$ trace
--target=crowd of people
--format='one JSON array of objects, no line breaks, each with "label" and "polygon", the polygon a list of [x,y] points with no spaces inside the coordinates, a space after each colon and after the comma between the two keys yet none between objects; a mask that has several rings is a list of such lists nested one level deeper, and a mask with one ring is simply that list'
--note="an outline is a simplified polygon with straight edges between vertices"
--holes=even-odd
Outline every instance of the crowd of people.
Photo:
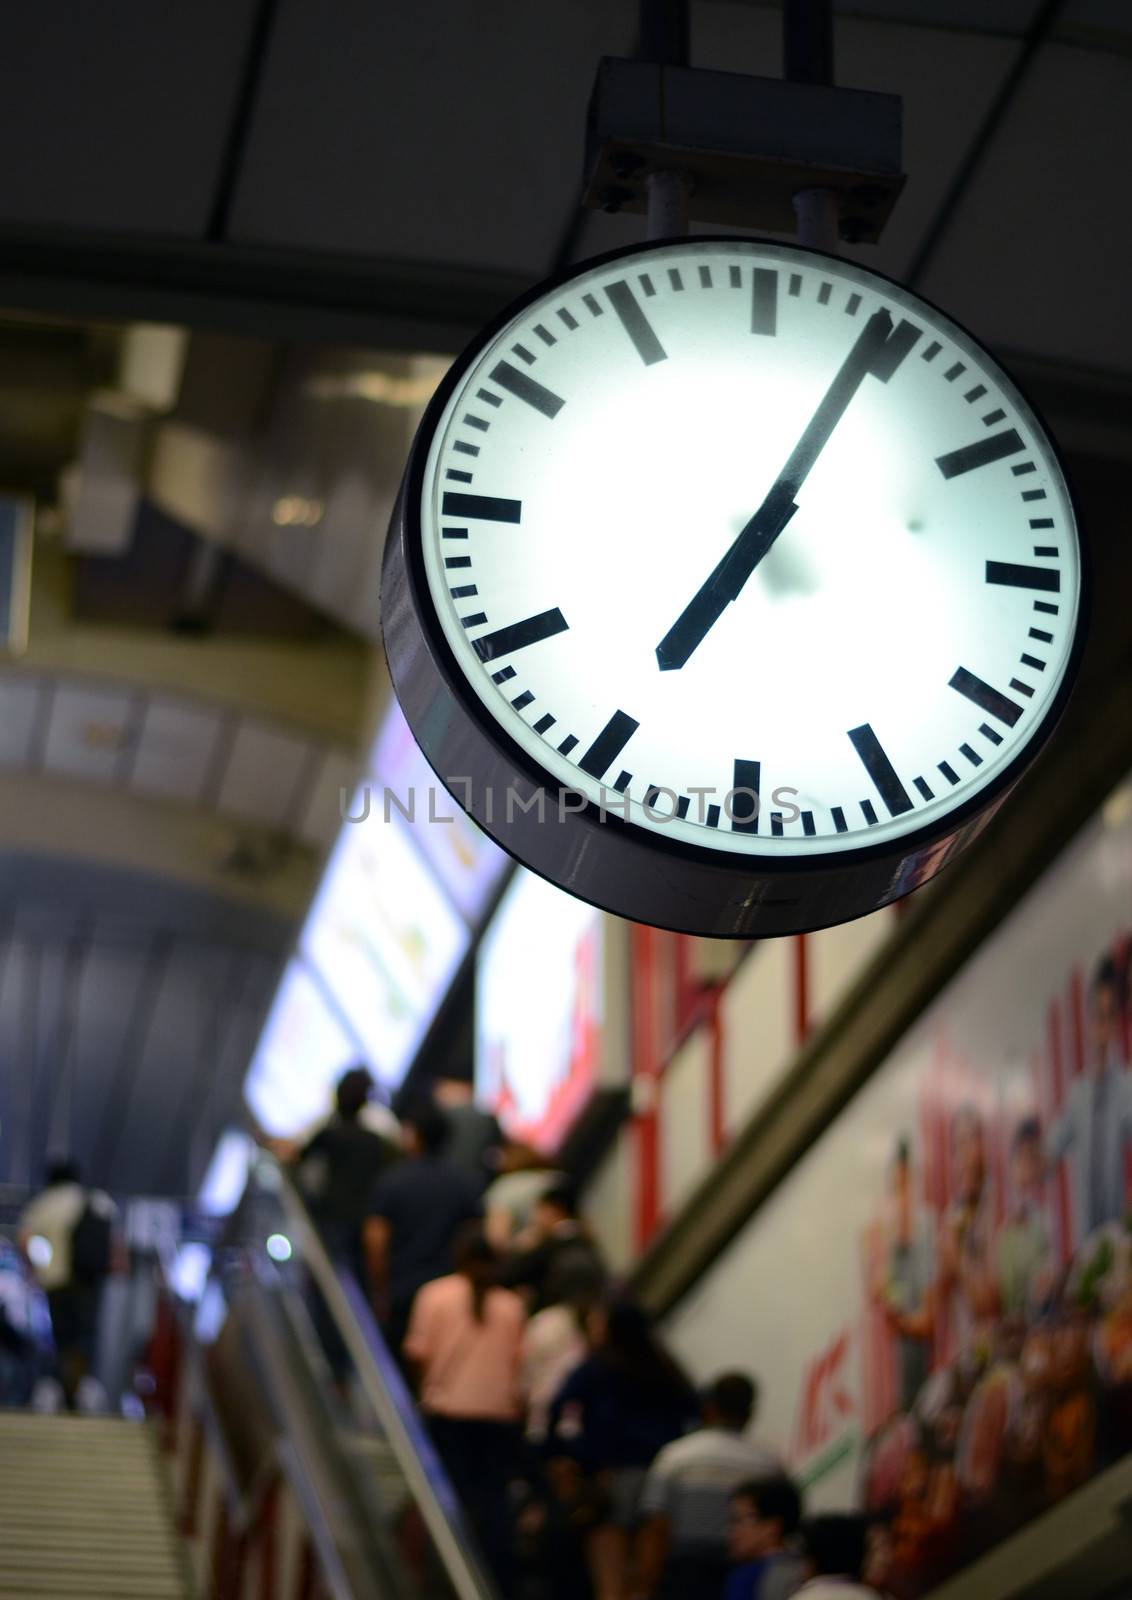
[{"label": "crowd of people", "polygon": [[786,1600],[859,1600],[869,1595],[869,1544],[865,1522],[854,1515],[803,1517],[803,1495],[777,1454],[754,1434],[759,1386],[747,1373],[723,1373],[700,1390],[659,1338],[645,1310],[614,1285],[568,1180],[536,1152],[508,1140],[458,1085],[418,1099],[403,1115],[399,1131],[371,1104],[369,1075],[356,1068],[338,1084],[336,1114],[290,1157],[297,1183],[330,1249],[366,1288],[386,1340],[400,1361],[476,1541],[503,1594],[553,1600]]}]

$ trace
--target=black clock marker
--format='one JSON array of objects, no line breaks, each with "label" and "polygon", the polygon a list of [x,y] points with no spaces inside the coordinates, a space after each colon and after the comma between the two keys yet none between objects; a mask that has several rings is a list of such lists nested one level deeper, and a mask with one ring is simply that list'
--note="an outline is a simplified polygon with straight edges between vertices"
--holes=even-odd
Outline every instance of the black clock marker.
[{"label": "black clock marker", "polygon": [[934,798],[934,793],[922,776],[917,776],[913,781],[915,786],[922,797],[926,801],[932,801]]},{"label": "black clock marker", "polygon": [[526,364],[530,365],[534,364],[536,358],[526,347],[519,343],[512,347],[513,353],[517,354]]},{"label": "black clock marker", "polygon": [[734,792],[731,803],[732,819],[732,832],[758,833],[761,789],[761,761],[737,758],[733,764],[732,788]]},{"label": "black clock marker", "polygon": [[1059,606],[1053,603],[1042,601],[1035,601],[1033,604],[1033,610],[1046,614],[1055,615],[1059,615]]},{"label": "black clock marker", "polygon": [[458,556],[454,557],[446,557],[444,563],[446,569],[463,569],[470,568],[472,562],[470,556]]},{"label": "black clock marker", "polygon": [[466,629],[487,623],[487,615],[481,612],[479,612],[460,618],[462,626]]},{"label": "black clock marker", "polygon": [[721,814],[721,806],[717,803],[713,803],[708,805],[706,816],[706,826],[713,828],[718,828]]},{"label": "black clock marker", "polygon": [[555,608],[500,628],[474,641],[473,646],[481,661],[485,663],[547,639],[567,630],[569,625],[559,609]]},{"label": "black clock marker", "polygon": [[554,716],[549,714],[544,714],[534,725],[534,730],[541,735],[546,733],[556,720]]},{"label": "black clock marker", "polygon": [[677,818],[682,819],[686,818],[690,805],[690,797],[682,795],[678,797],[676,812]]},{"label": "black clock marker", "polygon": [[515,524],[520,523],[522,506],[521,501],[497,497],[445,491],[442,501],[442,514],[473,519]]},{"label": "black clock marker", "polygon": [[1034,530],[1043,529],[1049,529],[1055,527],[1055,519],[1051,518],[1033,518],[1029,519],[1029,527]]},{"label": "black clock marker", "polygon": [[1031,462],[1015,465],[1011,469],[1013,476],[1021,476],[1036,472],[1036,465]]},{"label": "black clock marker", "polygon": [[603,308],[592,293],[587,293],[583,295],[583,302],[595,318],[603,315]]},{"label": "black clock marker", "polygon": [[957,786],[961,780],[948,761],[943,761],[938,764],[938,769],[952,786]]},{"label": "black clock marker", "polygon": [[699,268],[699,276],[701,287],[709,289],[713,287],[711,272],[709,265],[701,264]]},{"label": "black clock marker", "polygon": [[1059,553],[1058,547],[1054,546],[1034,546],[1034,553],[1035,557],[1057,557]]},{"label": "black clock marker", "polygon": [[862,297],[860,294],[855,292],[849,296],[845,308],[846,314],[851,315],[856,315],[861,305]]},{"label": "black clock marker", "polygon": [[915,806],[870,724],[865,724],[848,731],[848,736],[891,816],[901,815]]},{"label": "black clock marker", "polygon": [[986,385],[979,384],[965,393],[964,398],[968,403],[973,403],[987,394]]},{"label": "black clock marker", "polygon": [[848,827],[842,807],[838,806],[831,807],[831,817],[834,823],[835,829],[838,833],[844,833],[848,831]]},{"label": "black clock marker", "polygon": [[783,817],[781,812],[772,812],[770,817],[771,833],[773,837],[783,837]]},{"label": "black clock marker", "polygon": [[1047,631],[1031,627],[1028,631],[1029,637],[1048,644],[1053,643],[1053,635]]},{"label": "black clock marker", "polygon": [[668,271],[668,275],[671,287],[675,291],[682,291],[684,286],[681,275],[678,269],[671,267]]},{"label": "black clock marker", "polygon": [[473,481],[471,472],[454,469],[447,469],[445,475],[447,479],[464,483],[470,483]]},{"label": "black clock marker", "polygon": [[474,583],[450,588],[450,594],[452,598],[457,599],[472,597],[478,595],[478,588]]},{"label": "black clock marker", "polygon": [[819,288],[818,297],[818,303],[823,306],[827,305],[830,299],[833,287],[832,283],[828,281],[824,281]]},{"label": "black clock marker", "polygon": [[578,738],[573,735],[568,735],[561,743],[558,747],[559,752],[565,755],[569,755],[579,742]]},{"label": "black clock marker", "polygon": [[645,365],[651,365],[667,358],[667,354],[625,280],[618,280],[606,286],[606,296]]},{"label": "black clock marker", "polygon": [[806,810],[801,813],[801,819],[803,830],[803,834],[808,837],[813,837],[816,833],[816,827],[814,815],[812,811]]},{"label": "black clock marker", "polygon": [[979,733],[985,737],[991,742],[997,746],[1003,743],[1002,735],[1000,734],[987,723],[982,723],[979,728]]},{"label": "black clock marker", "polygon": [[984,711],[1012,727],[1017,723],[1024,709],[1004,694],[965,668],[960,666],[949,681],[949,686],[970,700]]},{"label": "black clock marker", "polygon": [[557,314],[569,331],[573,331],[577,329],[578,323],[569,310],[563,307],[558,310]]},{"label": "black clock marker", "polygon": [[1011,678],[1009,686],[1029,698],[1032,698],[1034,694],[1034,689],[1017,678]]},{"label": "black clock marker", "polygon": [[1032,502],[1046,499],[1047,495],[1045,489],[1038,489],[1036,490],[1027,490],[1021,492],[1021,499],[1025,502]]},{"label": "black clock marker", "polygon": [[993,426],[1005,420],[1006,414],[1004,410],[997,409],[983,416],[982,421],[985,426]]},{"label": "black clock marker", "polygon": [[613,786],[615,792],[624,793],[629,786],[632,780],[632,774],[626,770],[622,770]]},{"label": "black clock marker", "polygon": [[1060,592],[1060,573],[1058,569],[1046,568],[1029,565],[992,561],[986,561],[986,583],[1051,592]]},{"label": "black clock marker", "polygon": [[464,528],[449,528],[442,530],[442,535],[443,539],[464,540],[468,539],[468,530]]},{"label": "black clock marker", "polygon": [[490,422],[473,414],[469,413],[464,416],[463,420],[464,424],[479,431],[488,431],[490,427]]},{"label": "black clock marker", "polygon": [[886,383],[890,380],[921,336],[921,329],[910,321],[902,320],[889,335],[874,358],[868,369],[871,375]]},{"label": "black clock marker", "polygon": [[622,711],[617,710],[580,759],[579,766],[592,777],[601,779],[640,725],[637,721]]},{"label": "black clock marker", "polygon": [[944,373],[945,380],[949,382],[954,382],[966,369],[964,363],[956,362]]},{"label": "black clock marker", "polygon": [[789,280],[788,292],[791,297],[799,297],[801,292],[802,280],[800,273],[792,273]]},{"label": "black clock marker", "polygon": [[655,297],[656,293],[656,289],[650,275],[644,272],[638,276],[638,281],[646,297]]},{"label": "black clock marker", "polygon": [[529,691],[524,691],[511,702],[512,706],[517,710],[521,710],[534,701],[535,697],[533,693]]},{"label": "black clock marker", "polygon": [[973,766],[977,767],[982,765],[982,759],[969,744],[964,743],[960,745],[960,752]]},{"label": "black clock marker", "polygon": [[1034,670],[1040,671],[1044,671],[1047,663],[1027,653],[1023,653],[1020,658],[1022,664]]},{"label": "black clock marker", "polygon": [[926,362],[931,362],[938,356],[943,346],[937,341],[933,341],[922,351],[922,359]]},{"label": "black clock marker", "polygon": [[970,471],[1001,460],[1026,448],[1024,442],[1015,429],[1008,429],[965,446],[936,458],[936,463],[945,479],[950,479]]},{"label": "black clock marker", "polygon": [[565,403],[561,397],[506,361],[500,361],[489,374],[490,378],[502,388],[550,419],[555,418]]},{"label": "black clock marker", "polygon": [[876,826],[878,819],[875,810],[870,800],[864,799],[858,803],[866,822],[870,826]]},{"label": "black clock marker", "polygon": [[541,323],[535,325],[534,331],[544,344],[548,346],[552,346],[557,343],[557,338]]},{"label": "black clock marker", "polygon": [[457,440],[453,445],[453,450],[465,454],[475,457],[480,453],[479,447],[467,443],[461,440]]},{"label": "black clock marker", "polygon": [[516,673],[514,667],[508,666],[492,674],[492,681],[498,685],[502,685],[515,677]]},{"label": "black clock marker", "polygon": [[765,268],[754,268],[752,275],[752,313],[751,332],[762,335],[775,335],[777,330],[777,312],[778,274],[776,270]]},{"label": "black clock marker", "polygon": [[737,289],[741,287],[741,270],[738,265],[732,264],[729,268],[729,281],[731,287]]}]

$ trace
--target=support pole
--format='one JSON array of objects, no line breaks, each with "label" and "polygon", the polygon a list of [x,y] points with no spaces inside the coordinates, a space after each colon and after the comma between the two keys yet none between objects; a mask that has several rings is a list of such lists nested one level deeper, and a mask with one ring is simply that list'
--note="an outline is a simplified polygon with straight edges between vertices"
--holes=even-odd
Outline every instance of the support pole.
[{"label": "support pole", "polygon": [[[689,65],[690,37],[689,0],[639,0],[639,57],[662,66],[685,67]],[[654,240],[687,236],[691,183],[686,174],[674,169],[651,171],[647,178],[647,239]]]},{"label": "support pole", "polygon": [[[832,86],[834,76],[832,0],[784,0],[783,21],[783,76],[787,81]],[[809,248],[836,253],[840,239],[840,199],[832,189],[800,190],[793,199],[799,243]]]}]

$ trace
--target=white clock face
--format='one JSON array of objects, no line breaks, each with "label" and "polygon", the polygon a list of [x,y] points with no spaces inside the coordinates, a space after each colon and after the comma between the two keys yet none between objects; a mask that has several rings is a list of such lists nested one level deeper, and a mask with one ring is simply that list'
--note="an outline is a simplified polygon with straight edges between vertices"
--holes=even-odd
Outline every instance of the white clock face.
[{"label": "white clock face", "polygon": [[460,670],[497,724],[548,776],[665,838],[741,855],[808,856],[890,841],[940,823],[993,782],[1032,739],[1061,687],[1078,627],[1081,576],[1074,513],[1059,466],[1035,417],[984,351],[933,309],[893,284],[847,263],[757,241],[683,241],[601,262],[534,301],[485,346],[457,382],[430,440],[420,504],[424,567],[436,615]]}]

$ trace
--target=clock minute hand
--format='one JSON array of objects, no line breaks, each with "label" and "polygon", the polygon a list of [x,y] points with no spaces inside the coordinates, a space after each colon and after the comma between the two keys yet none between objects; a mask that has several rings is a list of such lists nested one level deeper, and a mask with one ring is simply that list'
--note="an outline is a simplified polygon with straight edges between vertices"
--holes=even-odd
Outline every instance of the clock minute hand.
[{"label": "clock minute hand", "polygon": [[884,310],[875,313],[862,330],[764,501],[657,648],[656,655],[661,671],[682,668],[730,602],[737,598],[741,590],[797,509],[794,498],[865,376],[872,372],[886,381],[920,331],[906,322],[894,334],[891,315]]}]

